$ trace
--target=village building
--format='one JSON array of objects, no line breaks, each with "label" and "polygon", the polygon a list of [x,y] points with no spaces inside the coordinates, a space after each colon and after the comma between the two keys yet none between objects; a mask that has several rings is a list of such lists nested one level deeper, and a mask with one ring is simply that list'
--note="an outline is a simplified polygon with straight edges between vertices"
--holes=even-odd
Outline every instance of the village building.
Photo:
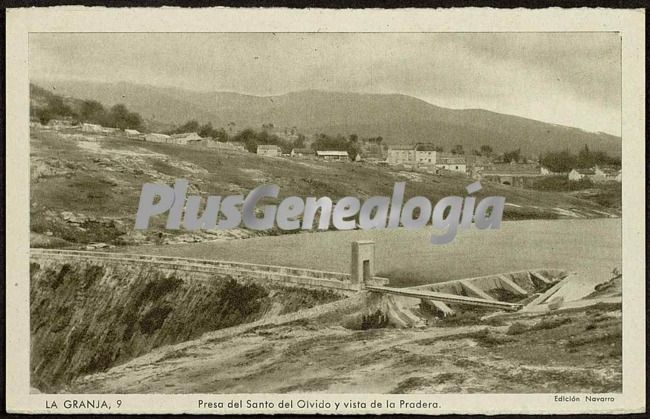
[{"label": "village building", "polygon": [[594,176],[590,179],[595,182],[601,182],[616,181],[621,182],[622,176],[622,172],[620,168],[614,167],[602,167],[594,166]]},{"label": "village building", "polygon": [[191,133],[185,133],[173,134],[171,137],[171,143],[179,145],[184,145],[199,144],[202,142],[203,138],[199,136],[195,131]]},{"label": "village building", "polygon": [[102,126],[96,124],[84,123],[83,123],[81,127],[82,132],[102,132]]},{"label": "village building", "polygon": [[416,162],[419,164],[432,165],[436,164],[437,155],[437,151],[429,150],[416,150],[415,154],[416,158]]},{"label": "village building", "polygon": [[414,146],[410,145],[390,145],[387,152],[387,162],[392,165],[407,164],[416,164],[416,151]]},{"label": "village building", "polygon": [[142,138],[142,134],[139,131],[131,129],[125,129],[124,131],[127,137],[130,138],[140,139]]},{"label": "village building", "polygon": [[467,171],[470,176],[477,179],[481,177],[482,174],[485,169],[491,167],[493,164],[490,159],[484,156],[466,155],[465,158],[467,167]]},{"label": "village building", "polygon": [[247,151],[246,148],[245,144],[243,142],[239,142],[233,141],[234,142],[230,142],[224,143],[230,146],[233,150],[238,151],[245,152]]},{"label": "village building", "polygon": [[621,182],[622,178],[622,172],[620,168],[616,167],[602,167],[596,166],[592,168],[577,168],[570,171],[567,178],[572,181],[577,181],[587,179],[594,182],[607,182],[612,181]]},{"label": "village building", "polygon": [[594,169],[592,168],[581,168],[577,169],[573,169],[569,172],[568,177],[569,180],[573,181],[577,181],[581,180],[586,179],[592,180],[591,179],[596,173]]},{"label": "village building", "polygon": [[257,155],[267,157],[277,157],[281,156],[281,150],[279,146],[275,145],[259,145],[257,148],[256,153]]},{"label": "village building", "polygon": [[315,152],[312,149],[308,148],[293,148],[291,152],[291,157],[310,157],[315,156]]},{"label": "village building", "polygon": [[438,153],[437,160],[435,164],[435,167],[440,170],[444,170],[466,174],[467,170],[467,164],[465,158],[461,156],[453,155],[445,155],[442,153]]},{"label": "village building", "polygon": [[169,142],[171,138],[169,135],[157,133],[149,133],[144,136],[145,140],[145,141],[152,142],[163,143],[167,143]]},{"label": "village building", "polygon": [[484,168],[481,173],[480,178],[506,185],[520,187],[529,186],[537,179],[544,175],[540,166],[534,163],[516,163],[498,163]]},{"label": "village building", "polygon": [[377,163],[383,161],[385,159],[382,147],[380,144],[369,144],[365,143],[367,144],[362,144],[361,149],[359,154],[362,161]]},{"label": "village building", "polygon": [[425,143],[420,143],[415,145],[415,159],[418,164],[423,165],[435,165],[437,157],[438,152],[433,144]]},{"label": "village building", "polygon": [[349,161],[349,156],[347,151],[316,151],[316,156],[321,159],[328,161]]}]

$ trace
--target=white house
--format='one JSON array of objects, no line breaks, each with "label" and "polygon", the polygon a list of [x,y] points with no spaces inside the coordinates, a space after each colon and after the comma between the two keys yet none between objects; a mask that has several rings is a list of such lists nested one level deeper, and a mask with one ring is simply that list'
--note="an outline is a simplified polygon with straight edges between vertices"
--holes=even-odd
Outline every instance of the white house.
[{"label": "white house", "polygon": [[620,182],[622,177],[622,173],[621,169],[616,168],[612,167],[602,167],[594,166],[594,175],[592,178],[593,181],[598,182],[616,181]]},{"label": "white house", "polygon": [[451,171],[462,173],[467,173],[467,166],[465,158],[453,155],[444,155],[443,156],[441,152],[437,157],[436,168]]},{"label": "white house", "polygon": [[308,148],[293,148],[291,152],[291,157],[310,157],[315,155],[315,153],[312,149]]},{"label": "white house", "polygon": [[347,151],[316,151],[316,156],[321,159],[328,161],[349,161],[349,156]]},{"label": "white house", "polygon": [[590,179],[590,181],[595,174],[596,174],[594,169],[585,169],[579,168],[581,169],[573,169],[569,172],[568,177],[569,180],[574,181],[578,181],[584,179]]},{"label": "white house", "polygon": [[281,156],[281,150],[279,146],[275,145],[259,145],[257,148],[256,152],[257,155],[267,157],[277,157]]},{"label": "white house", "polygon": [[392,165],[405,164],[414,164],[416,161],[416,151],[414,146],[410,145],[390,145],[387,152],[387,162]]},{"label": "white house", "polygon": [[437,157],[438,153],[435,146],[431,143],[418,143],[415,147],[415,157],[416,161],[419,165],[432,166],[436,164]]},{"label": "white house", "polygon": [[84,132],[102,132],[103,128],[102,126],[96,124],[84,123],[83,123],[81,128],[83,133]]},{"label": "white house", "polygon": [[142,134],[139,131],[131,129],[125,129],[124,131],[127,137],[130,138],[141,138]]},{"label": "white house", "polygon": [[433,150],[422,150],[416,149],[415,154],[416,161],[420,164],[431,165],[435,165],[437,158],[437,151]]}]

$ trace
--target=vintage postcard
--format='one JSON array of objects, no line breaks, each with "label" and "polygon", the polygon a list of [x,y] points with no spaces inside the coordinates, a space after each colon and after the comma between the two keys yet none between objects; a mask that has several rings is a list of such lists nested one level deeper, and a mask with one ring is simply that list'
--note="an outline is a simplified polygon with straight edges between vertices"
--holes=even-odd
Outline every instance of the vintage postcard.
[{"label": "vintage postcard", "polygon": [[7,75],[6,398],[8,411],[36,413],[283,413],[287,414],[610,413],[645,412],[645,131],[644,10],[550,9],[345,10],[125,8],[57,7],[7,11]]}]

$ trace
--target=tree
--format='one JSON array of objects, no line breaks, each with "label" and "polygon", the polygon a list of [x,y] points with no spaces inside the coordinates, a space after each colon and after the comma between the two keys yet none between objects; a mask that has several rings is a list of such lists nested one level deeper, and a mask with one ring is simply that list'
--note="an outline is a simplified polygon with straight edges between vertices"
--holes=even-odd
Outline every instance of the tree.
[{"label": "tree", "polygon": [[451,151],[452,154],[464,154],[463,146],[460,144],[458,144],[454,146]]},{"label": "tree", "polygon": [[79,116],[82,121],[93,122],[98,122],[101,120],[106,118],[106,111],[101,103],[93,100],[87,100],[82,102],[80,108],[79,112]]},{"label": "tree", "polygon": [[305,142],[306,138],[305,137],[303,134],[298,134],[298,137],[294,140],[293,144],[293,148],[304,148],[305,146]]},{"label": "tree", "polygon": [[514,162],[516,163],[520,160],[521,156],[521,149],[519,148],[520,149],[510,151],[503,154],[503,161],[506,163]]},{"label": "tree", "polygon": [[245,147],[248,151],[253,153],[256,152],[258,143],[257,133],[252,129],[248,128],[241,131],[234,136],[234,140],[245,144]]},{"label": "tree", "polygon": [[111,126],[122,129],[141,129],[143,120],[140,115],[134,112],[130,112],[124,104],[116,104],[110,109],[106,126]]},{"label": "tree", "polygon": [[481,145],[480,150],[480,155],[482,156],[489,157],[493,154],[493,150],[491,146],[489,145]]},{"label": "tree", "polygon": [[560,152],[550,152],[545,154],[541,157],[540,162],[543,166],[556,173],[564,173],[568,172],[574,168],[576,168],[577,159],[575,155],[572,155],[568,150],[564,150]]},{"label": "tree", "polygon": [[213,130],[211,137],[220,142],[225,142],[229,141],[229,136],[227,132],[222,128],[217,129]]},{"label": "tree", "polygon": [[215,131],[211,123],[208,122],[207,124],[201,125],[197,131],[198,135],[204,138],[209,137],[214,138],[214,133]]},{"label": "tree", "polygon": [[184,124],[177,128],[171,131],[170,133],[175,134],[182,133],[195,132],[199,133],[198,132],[201,128],[201,127],[198,121],[194,120],[189,120]]}]

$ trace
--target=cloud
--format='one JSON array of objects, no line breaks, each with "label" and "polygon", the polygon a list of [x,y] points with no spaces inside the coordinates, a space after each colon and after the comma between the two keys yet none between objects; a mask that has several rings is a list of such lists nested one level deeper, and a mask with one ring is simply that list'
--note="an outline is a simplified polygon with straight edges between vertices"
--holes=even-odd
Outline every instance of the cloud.
[{"label": "cloud", "polygon": [[293,91],[312,89],[381,93],[400,93],[414,96],[438,105],[459,108],[480,108],[620,135],[620,36],[615,33],[366,33],[219,33],[137,34],[133,33],[53,34],[30,34],[30,77],[37,79],[74,79],[104,81],[125,81],[206,91],[232,91],[256,95],[275,95]]}]

